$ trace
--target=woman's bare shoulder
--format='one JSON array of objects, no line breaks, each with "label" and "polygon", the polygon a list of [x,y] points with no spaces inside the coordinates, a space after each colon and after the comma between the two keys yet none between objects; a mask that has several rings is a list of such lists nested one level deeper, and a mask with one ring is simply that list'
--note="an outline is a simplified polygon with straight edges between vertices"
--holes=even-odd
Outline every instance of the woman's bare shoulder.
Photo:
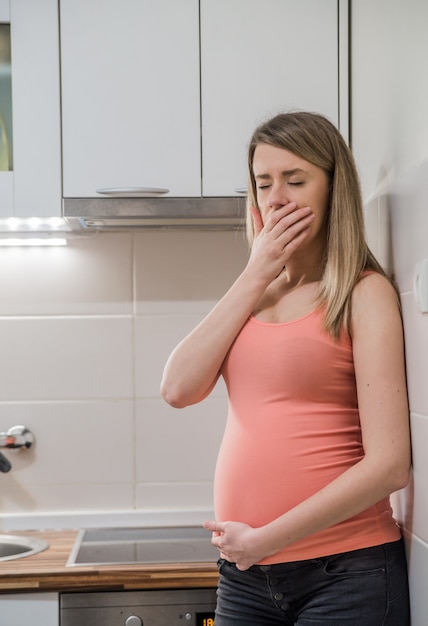
[{"label": "woman's bare shoulder", "polygon": [[372,272],[364,275],[355,286],[352,296],[352,300],[351,325],[355,331],[357,325],[361,324],[373,326],[377,322],[385,326],[391,318],[400,317],[400,310],[399,297],[397,291],[391,281],[385,276],[377,272]]},{"label": "woman's bare shoulder", "polygon": [[352,297],[355,302],[371,300],[381,298],[392,298],[398,302],[398,294],[396,289],[389,278],[379,272],[372,271],[363,274],[359,281],[356,284],[353,291]]}]

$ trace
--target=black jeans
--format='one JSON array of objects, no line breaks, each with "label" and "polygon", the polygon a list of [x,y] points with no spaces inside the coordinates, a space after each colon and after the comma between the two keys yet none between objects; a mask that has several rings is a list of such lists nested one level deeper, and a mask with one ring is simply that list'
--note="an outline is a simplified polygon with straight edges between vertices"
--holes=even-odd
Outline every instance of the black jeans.
[{"label": "black jeans", "polygon": [[297,562],[276,564],[268,566],[252,566],[249,570],[240,571],[231,563],[223,559],[219,559],[219,580],[215,626],[336,626],[340,625],[355,626],[410,626],[410,616],[407,571],[404,543],[400,541],[335,555]]}]

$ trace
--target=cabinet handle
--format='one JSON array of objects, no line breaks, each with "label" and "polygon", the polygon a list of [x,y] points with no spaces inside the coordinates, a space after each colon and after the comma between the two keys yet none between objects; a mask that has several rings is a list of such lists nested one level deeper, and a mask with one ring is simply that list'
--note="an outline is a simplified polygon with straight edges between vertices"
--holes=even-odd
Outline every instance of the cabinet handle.
[{"label": "cabinet handle", "polygon": [[247,187],[240,187],[235,189],[235,193],[241,194],[243,195],[247,195],[248,191]]},{"label": "cabinet handle", "polygon": [[138,197],[163,195],[169,193],[169,189],[160,188],[144,187],[114,187],[112,188],[101,188],[96,190],[96,193],[101,194],[115,196],[136,196]]}]

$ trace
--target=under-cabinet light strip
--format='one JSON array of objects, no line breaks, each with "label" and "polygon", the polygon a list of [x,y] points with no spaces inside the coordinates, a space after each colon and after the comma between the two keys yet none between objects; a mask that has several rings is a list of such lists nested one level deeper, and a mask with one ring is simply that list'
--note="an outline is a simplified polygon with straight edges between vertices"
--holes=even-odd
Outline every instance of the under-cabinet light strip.
[{"label": "under-cabinet light strip", "polygon": [[13,247],[22,246],[64,246],[68,244],[66,238],[52,237],[53,238],[31,237],[0,237],[0,247],[5,246]]},{"label": "under-cabinet light strip", "polygon": [[68,226],[66,225],[65,220],[59,217],[34,217],[26,218],[11,217],[7,218],[0,218],[0,232],[16,232],[51,231],[68,230]]}]

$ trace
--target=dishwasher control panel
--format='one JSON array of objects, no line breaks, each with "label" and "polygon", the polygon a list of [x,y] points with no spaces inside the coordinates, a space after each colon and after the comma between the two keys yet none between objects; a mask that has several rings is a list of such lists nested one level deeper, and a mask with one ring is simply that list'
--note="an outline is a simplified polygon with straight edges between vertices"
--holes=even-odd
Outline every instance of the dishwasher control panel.
[{"label": "dishwasher control panel", "polygon": [[60,598],[60,626],[215,626],[214,614],[216,602],[216,591],[212,589],[175,589],[173,590],[159,590],[61,593]]}]

